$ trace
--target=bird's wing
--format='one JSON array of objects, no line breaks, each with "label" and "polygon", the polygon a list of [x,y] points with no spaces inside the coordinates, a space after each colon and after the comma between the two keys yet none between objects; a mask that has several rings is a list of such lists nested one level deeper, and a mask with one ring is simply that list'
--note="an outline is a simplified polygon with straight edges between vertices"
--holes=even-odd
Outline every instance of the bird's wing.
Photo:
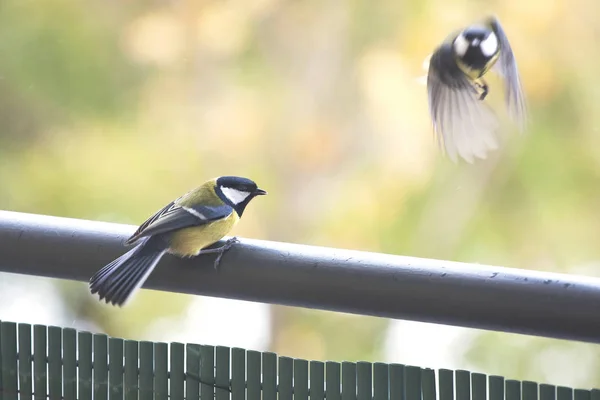
[{"label": "bird's wing", "polygon": [[526,103],[514,54],[507,37],[497,17],[491,16],[488,21],[490,27],[497,37],[500,45],[500,55],[498,61],[494,66],[494,70],[503,77],[505,84],[505,100],[509,115],[519,126],[522,131],[524,129],[527,117]]},{"label": "bird's wing", "polygon": [[[177,200],[175,200],[166,205],[166,206],[157,212],[140,225],[138,228],[126,242],[126,244],[130,244],[136,241],[140,237],[142,237],[138,235],[147,228],[151,224],[157,220],[160,216],[167,212],[170,208],[174,206]],[[137,239],[133,240],[134,236]]]},{"label": "bird's wing", "polygon": [[179,205],[174,201],[154,215],[141,225],[135,233],[127,240],[126,244],[131,244],[143,237],[164,233],[183,228],[207,224],[216,220],[224,218],[234,212],[233,208],[227,205],[215,206],[206,206],[200,205],[191,207]]},{"label": "bird's wing", "polygon": [[457,162],[458,155],[471,164],[475,157],[485,159],[488,152],[498,148],[498,141],[496,133],[498,123],[495,113],[484,101],[479,100],[479,95],[472,83],[458,67],[452,58],[451,45],[447,43],[439,48],[433,55],[430,61],[427,79],[429,109],[437,139],[453,162]]}]

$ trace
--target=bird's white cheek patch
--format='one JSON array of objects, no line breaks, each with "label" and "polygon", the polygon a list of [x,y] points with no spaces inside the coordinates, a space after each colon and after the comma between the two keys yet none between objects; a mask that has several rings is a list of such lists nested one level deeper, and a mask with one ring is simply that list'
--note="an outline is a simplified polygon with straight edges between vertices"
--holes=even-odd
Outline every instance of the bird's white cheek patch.
[{"label": "bird's white cheek patch", "polygon": [[244,201],[250,194],[249,192],[241,191],[236,189],[224,187],[221,189],[223,193],[232,203],[237,205],[238,204]]},{"label": "bird's white cheek patch", "polygon": [[469,47],[469,43],[466,39],[461,33],[460,35],[458,35],[453,44],[455,53],[459,56],[461,57],[465,55]]},{"label": "bird's white cheek patch", "polygon": [[490,33],[488,37],[484,40],[481,42],[480,47],[483,54],[485,56],[489,57],[496,53],[496,52],[498,48],[498,43],[496,35],[494,33]]}]

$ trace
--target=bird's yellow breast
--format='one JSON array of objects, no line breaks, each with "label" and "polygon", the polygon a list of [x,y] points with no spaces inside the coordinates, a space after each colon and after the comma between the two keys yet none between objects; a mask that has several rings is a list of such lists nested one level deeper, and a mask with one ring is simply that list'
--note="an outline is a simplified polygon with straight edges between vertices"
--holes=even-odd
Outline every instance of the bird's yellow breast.
[{"label": "bird's yellow breast", "polygon": [[461,60],[460,58],[456,57],[455,59],[458,66],[463,72],[464,74],[472,80],[478,79],[482,77],[494,66],[499,57],[499,52],[497,52],[486,64],[483,68],[479,69],[470,67]]},{"label": "bird's yellow breast", "polygon": [[181,229],[172,234],[170,240],[170,245],[168,252],[179,256],[186,257],[196,256],[203,249],[217,242],[230,232],[231,229],[236,225],[239,220],[237,213],[234,210],[229,216],[223,219],[204,225]]}]

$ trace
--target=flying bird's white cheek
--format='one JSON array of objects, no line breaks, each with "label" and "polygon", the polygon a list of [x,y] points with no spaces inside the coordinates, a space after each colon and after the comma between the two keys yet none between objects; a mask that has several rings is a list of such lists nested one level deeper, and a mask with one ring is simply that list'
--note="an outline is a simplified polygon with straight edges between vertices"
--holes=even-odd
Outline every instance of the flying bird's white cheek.
[{"label": "flying bird's white cheek", "polygon": [[498,49],[498,43],[496,35],[493,32],[489,34],[489,35],[486,39],[481,42],[480,47],[483,55],[489,57],[495,54]]},{"label": "flying bird's white cheek", "polygon": [[237,205],[238,204],[243,202],[250,194],[249,192],[241,191],[236,189],[225,187],[221,189],[223,193],[232,203]]},{"label": "flying bird's white cheek", "polygon": [[459,35],[458,35],[453,44],[454,50],[456,54],[460,57],[464,56],[466,53],[469,47],[469,43],[465,37],[461,34]]}]

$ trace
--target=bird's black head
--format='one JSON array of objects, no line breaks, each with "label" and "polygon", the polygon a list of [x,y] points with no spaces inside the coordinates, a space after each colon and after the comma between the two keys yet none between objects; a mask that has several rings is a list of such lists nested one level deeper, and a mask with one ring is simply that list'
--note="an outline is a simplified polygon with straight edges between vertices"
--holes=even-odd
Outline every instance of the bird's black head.
[{"label": "bird's black head", "polygon": [[487,27],[479,26],[471,26],[462,31],[454,40],[452,48],[456,57],[471,70],[481,71],[485,72],[491,67],[491,63],[495,62],[499,49],[498,39],[494,32]]},{"label": "bird's black head", "polygon": [[267,192],[259,188],[256,183],[249,179],[241,177],[231,176],[224,176],[217,178],[215,190],[218,196],[227,204],[234,208],[239,216],[241,217],[248,203],[255,197],[259,195],[266,195]]}]

